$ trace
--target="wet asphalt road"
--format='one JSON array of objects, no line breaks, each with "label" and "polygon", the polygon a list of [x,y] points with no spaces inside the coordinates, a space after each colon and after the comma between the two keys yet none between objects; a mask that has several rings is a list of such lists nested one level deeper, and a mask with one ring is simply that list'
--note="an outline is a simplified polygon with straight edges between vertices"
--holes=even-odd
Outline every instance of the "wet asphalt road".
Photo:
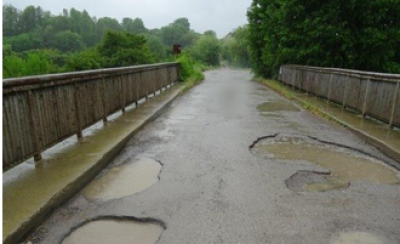
[{"label": "wet asphalt road", "polygon": [[156,184],[144,191],[118,199],[103,201],[99,199],[92,200],[79,193],[65,205],[54,212],[50,218],[28,238],[34,243],[60,243],[65,235],[84,221],[102,216],[133,216],[139,218],[153,218],[161,221],[167,225],[158,242],[163,244],[192,243],[293,243],[315,244],[330,243],[343,232],[365,232],[382,242],[370,242],[395,244],[400,242],[400,185],[389,185],[358,181],[352,182],[349,188],[324,192],[306,193],[294,192],[286,187],[285,181],[300,170],[322,170],[316,166],[305,162],[280,162],[271,158],[264,158],[250,151],[249,147],[257,138],[278,133],[282,135],[307,135],[359,149],[385,161],[391,161],[374,148],[365,143],[344,128],[317,117],[296,105],[301,111],[277,111],[261,114],[257,106],[268,101],[281,101],[285,99],[261,85],[250,81],[252,75],[246,70],[221,69],[207,72],[205,81],[176,100],[166,112],[136,135],[122,152],[108,167],[112,167],[141,158],[151,158],[161,162],[163,166]]}]

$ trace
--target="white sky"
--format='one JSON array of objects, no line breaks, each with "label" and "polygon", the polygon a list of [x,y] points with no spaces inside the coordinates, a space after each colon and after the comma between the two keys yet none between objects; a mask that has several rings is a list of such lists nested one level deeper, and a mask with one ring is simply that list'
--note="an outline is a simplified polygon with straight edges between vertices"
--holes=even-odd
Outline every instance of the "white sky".
[{"label": "white sky", "polygon": [[39,6],[55,15],[60,14],[64,8],[69,9],[73,7],[80,11],[87,10],[90,15],[99,18],[107,16],[118,19],[120,22],[123,17],[140,18],[144,21],[145,26],[150,29],[155,28],[159,28],[173,22],[176,18],[184,17],[188,18],[191,25],[191,29],[201,33],[210,29],[215,31],[220,39],[237,27],[247,23],[246,12],[251,3],[251,0],[163,0],[3,0],[3,4],[10,4],[21,10],[30,5]]}]

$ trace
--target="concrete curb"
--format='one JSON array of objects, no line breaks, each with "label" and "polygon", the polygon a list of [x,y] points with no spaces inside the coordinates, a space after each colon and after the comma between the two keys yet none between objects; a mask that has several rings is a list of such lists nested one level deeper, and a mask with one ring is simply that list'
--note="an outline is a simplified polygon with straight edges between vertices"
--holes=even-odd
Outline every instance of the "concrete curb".
[{"label": "concrete curb", "polygon": [[[13,244],[17,243],[27,236],[30,232],[44,221],[52,211],[61,205],[66,202],[84,187],[104,169],[120,152],[135,134],[139,131],[146,125],[157,118],[160,114],[164,112],[177,97],[182,94],[183,86],[177,84],[168,91],[163,92],[163,94],[170,92],[165,100],[161,101],[161,105],[144,119],[131,131],[126,133],[122,139],[115,144],[99,158],[92,166],[72,180],[59,191],[53,195],[51,197],[45,204],[19,226],[6,236],[3,237],[3,244]],[[142,105],[144,106],[148,105],[148,101]],[[3,235],[4,235],[4,226],[3,228]]]},{"label": "concrete curb", "polygon": [[341,125],[345,127],[364,140],[370,144],[375,147],[384,154],[391,158],[397,162],[397,164],[390,165],[400,170],[400,152],[396,150],[389,145],[363,131],[357,129],[347,123],[328,113],[310,103],[306,102],[294,95],[290,98],[286,96],[278,90],[273,87],[267,84],[259,82],[264,85],[283,96],[289,99],[293,99],[294,100],[302,105],[306,105],[311,107],[319,113],[323,114],[323,115]]}]

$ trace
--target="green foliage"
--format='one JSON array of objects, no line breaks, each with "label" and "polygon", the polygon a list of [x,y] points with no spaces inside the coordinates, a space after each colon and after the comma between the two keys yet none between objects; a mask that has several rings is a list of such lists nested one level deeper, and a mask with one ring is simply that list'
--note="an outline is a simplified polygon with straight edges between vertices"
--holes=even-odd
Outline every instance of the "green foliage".
[{"label": "green foliage", "polygon": [[59,50],[63,52],[74,52],[82,50],[85,46],[80,35],[72,32],[68,30],[66,31],[60,32],[54,35],[52,39],[51,38],[51,42],[50,46],[55,49]]},{"label": "green foliage", "polygon": [[190,24],[187,18],[181,18],[176,20],[175,21],[175,22],[167,26],[161,28],[160,33],[161,40],[162,40],[165,45],[170,46],[174,45],[175,44],[179,44],[183,46],[186,46],[190,44],[184,41],[189,39],[185,36],[189,34],[190,30]]},{"label": "green foliage", "polygon": [[178,57],[176,61],[180,63],[180,67],[179,80],[182,81],[194,80],[198,81],[204,79],[204,75],[202,73],[203,69],[205,69],[205,66],[199,63],[196,63],[193,58],[186,53],[183,53]]},{"label": "green foliage", "polygon": [[69,57],[66,63],[66,70],[69,71],[78,71],[83,70],[98,69],[103,67],[104,60],[97,51],[96,49],[89,49],[75,54]]},{"label": "green foliage", "polygon": [[272,77],[276,74],[281,64],[289,63],[318,66],[334,67],[389,72],[400,72],[400,25],[399,13],[400,7],[397,0],[364,1],[360,0],[338,0],[332,1],[302,0],[283,1],[277,0],[254,0],[248,12],[249,26],[249,37],[252,65],[254,70],[257,74]]},{"label": "green foliage", "polygon": [[191,54],[194,58],[200,62],[213,66],[219,66],[220,62],[221,46],[219,41],[215,36],[211,35],[203,35],[194,45],[192,49],[190,50]]},{"label": "green foliage", "polygon": [[143,22],[142,19],[138,18],[136,18],[133,20],[130,18],[123,18],[122,23],[123,24],[121,24],[124,31],[131,33],[138,34],[145,33],[148,31],[145,27]]},{"label": "green foliage", "polygon": [[160,39],[154,36],[150,35],[143,35],[146,40],[147,40],[147,44],[151,52],[155,55],[157,63],[159,61],[160,61],[164,60],[167,56],[167,53],[166,46],[164,46]]},{"label": "green foliage", "polygon": [[8,39],[8,43],[10,43],[13,51],[20,52],[37,49],[43,48],[44,47],[43,43],[43,39],[41,35],[39,33],[31,32],[30,33],[26,33],[15,36]]},{"label": "green foliage", "polygon": [[248,46],[248,26],[243,26],[245,27],[240,27],[236,29],[233,33],[228,34],[222,41],[222,55],[223,59],[227,61],[231,65],[235,67],[241,67],[246,68],[250,67],[250,60]]},{"label": "green foliage", "polygon": [[138,64],[151,63],[155,62],[155,59],[148,46],[147,46],[145,38],[141,36],[124,32],[116,32],[108,31],[102,41],[98,47],[99,54],[105,58],[105,67],[115,67],[128,66]]},{"label": "green foliage", "polygon": [[192,69],[186,80],[198,80],[203,78],[201,71],[207,69],[206,65],[219,65],[220,45],[214,31],[207,31],[202,35],[190,29],[190,24],[188,18],[179,18],[172,23],[160,29],[147,30],[141,19],[124,18],[120,24],[118,20],[109,17],[97,18],[89,15],[87,11],[80,11],[74,8],[64,9],[60,15],[53,15],[39,7],[29,6],[21,11],[10,5],[3,5],[3,77],[12,77],[70,71],[126,66],[149,63],[171,61],[176,60],[172,53],[172,44],[180,44],[184,49],[185,55],[191,54],[189,64]]},{"label": "green foliage", "polygon": [[18,29],[17,28],[19,16],[18,15],[18,10],[14,7],[10,5],[3,5],[3,35],[8,36],[15,35],[18,33]]},{"label": "green foliage", "polygon": [[4,57],[3,62],[3,78],[24,76],[31,75],[35,75],[53,73],[57,72],[58,70],[57,66],[53,64],[53,63],[47,56],[42,53],[38,53],[30,52],[24,57],[20,57],[14,54]]}]

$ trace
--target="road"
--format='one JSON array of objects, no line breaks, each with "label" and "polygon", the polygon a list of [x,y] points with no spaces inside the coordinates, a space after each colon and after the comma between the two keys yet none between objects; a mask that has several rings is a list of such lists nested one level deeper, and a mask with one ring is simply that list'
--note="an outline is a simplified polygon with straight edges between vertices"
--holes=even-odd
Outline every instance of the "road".
[{"label": "road", "polygon": [[[206,80],[174,101],[168,110],[134,137],[116,159],[89,186],[63,206],[55,211],[28,239],[34,243],[59,243],[74,230],[89,219],[94,220],[108,216],[118,216],[128,223],[132,217],[149,221],[163,227],[157,237],[160,244],[195,243],[301,243],[307,244],[336,243],[400,243],[400,197],[399,172],[384,165],[389,159],[344,128],[318,117],[263,86],[250,80],[252,76],[248,70],[222,69],[206,72]],[[345,162],[345,169],[335,166],[338,161]],[[153,165],[140,168],[139,163]],[[329,170],[334,174],[331,178],[327,177]],[[314,156],[306,155],[314,150]],[[105,242],[119,243],[111,239]],[[136,163],[136,168],[128,168]],[[368,164],[364,169],[363,162]]]}]

